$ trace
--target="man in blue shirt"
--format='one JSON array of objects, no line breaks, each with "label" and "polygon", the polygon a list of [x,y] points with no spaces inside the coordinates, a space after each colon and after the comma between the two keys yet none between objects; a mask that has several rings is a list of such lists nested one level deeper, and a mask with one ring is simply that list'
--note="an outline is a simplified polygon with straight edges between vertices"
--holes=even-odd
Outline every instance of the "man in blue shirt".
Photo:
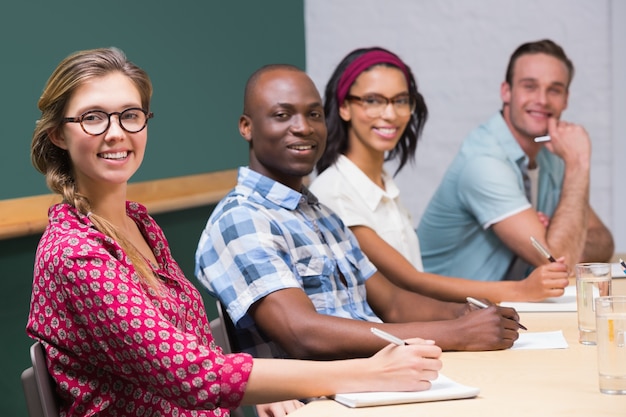
[{"label": "man in blue shirt", "polygon": [[326,128],[322,100],[314,84],[304,72],[292,66],[278,65],[262,68],[253,74],[246,85],[243,114],[239,123],[240,134],[249,142],[250,167],[240,168],[237,187],[220,202],[211,215],[199,243],[196,255],[196,276],[225,306],[237,328],[239,347],[258,356],[328,359],[369,356],[387,344],[369,331],[373,325],[403,338],[416,337],[433,340],[444,350],[491,350],[509,348],[518,337],[517,313],[513,310],[494,306],[478,310],[466,304],[442,302],[398,288],[378,272],[361,251],[354,236],[335,214],[318,202],[302,182],[311,172],[326,147]]},{"label": "man in blue shirt", "polygon": [[[417,229],[421,244],[424,267],[428,272],[488,281],[508,279],[524,279],[533,268],[548,261],[530,243],[532,235],[556,257],[563,257],[571,272],[576,262],[610,260],[614,249],[612,236],[589,204],[589,187],[591,144],[588,134],[582,126],[559,120],[567,105],[568,93],[574,70],[573,65],[560,46],[547,39],[521,45],[511,56],[504,81],[501,86],[502,110],[468,135],[428,205]],[[551,141],[535,142],[534,138],[549,134]]]}]

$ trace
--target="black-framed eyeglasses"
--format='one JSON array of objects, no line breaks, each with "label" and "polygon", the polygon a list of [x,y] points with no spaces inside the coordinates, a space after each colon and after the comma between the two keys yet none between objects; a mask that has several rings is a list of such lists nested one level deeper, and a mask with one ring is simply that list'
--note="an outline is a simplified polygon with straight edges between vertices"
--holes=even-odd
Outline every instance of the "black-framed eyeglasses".
[{"label": "black-framed eyeglasses", "polygon": [[132,133],[137,133],[141,131],[146,127],[148,119],[154,117],[153,113],[140,108],[129,108],[119,112],[114,112],[108,113],[104,111],[96,110],[91,110],[84,113],[77,117],[65,117],[63,120],[64,123],[79,123],[85,133],[95,136],[102,134],[107,131],[110,126],[112,115],[117,115],[120,127],[127,132]]},{"label": "black-framed eyeglasses", "polygon": [[391,98],[388,98],[379,94],[368,94],[368,95],[361,97],[353,95],[347,95],[345,99],[353,101],[358,101],[362,106],[367,116],[375,118],[383,115],[387,106],[391,103],[395,112],[399,116],[407,116],[411,114],[415,108],[416,102],[414,98],[409,94],[401,94]]}]

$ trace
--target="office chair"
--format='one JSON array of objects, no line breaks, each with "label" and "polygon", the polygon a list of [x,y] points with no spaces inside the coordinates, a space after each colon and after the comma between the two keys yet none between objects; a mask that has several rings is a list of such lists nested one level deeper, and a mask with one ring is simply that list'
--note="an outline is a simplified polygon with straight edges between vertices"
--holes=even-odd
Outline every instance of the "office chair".
[{"label": "office chair", "polygon": [[235,326],[231,318],[228,314],[224,305],[218,300],[216,302],[216,309],[221,322],[223,327],[223,333],[226,340],[225,342],[229,348],[229,353],[234,353],[241,352],[237,338],[236,333]]},{"label": "office chair", "polygon": [[[218,315],[218,317],[209,322],[212,334],[216,344],[221,347],[224,354],[234,353],[237,344],[233,344],[234,339],[231,338],[228,330],[229,326],[233,326],[232,329],[235,329],[229,316],[223,312],[223,308],[220,302],[216,300],[216,304]],[[236,409],[231,411],[231,417],[245,417],[244,409],[241,406]]]},{"label": "office chair", "polygon": [[54,382],[48,373],[43,346],[40,342],[35,342],[30,348],[30,354],[32,366],[23,371],[21,378],[23,388],[26,399],[28,413],[30,417],[58,417],[58,407],[56,394],[54,390]]},{"label": "office chair", "polygon": [[[56,396],[54,389],[54,383],[48,372],[46,364],[44,349],[40,342],[35,342],[30,349],[30,353],[32,366],[23,371],[21,378],[23,388],[26,399],[28,413],[30,417],[58,417],[58,408]],[[211,330],[216,343],[220,346],[225,354],[232,353],[232,347],[227,329],[228,325],[233,326],[229,316],[225,315],[218,300],[217,305],[218,317],[210,322]],[[231,417],[246,417],[242,407],[231,411]]]},{"label": "office chair", "polygon": [[223,319],[220,314],[220,317],[215,318],[210,321],[210,326],[213,337],[216,344],[221,347],[224,354],[232,353],[232,351],[227,332]]}]

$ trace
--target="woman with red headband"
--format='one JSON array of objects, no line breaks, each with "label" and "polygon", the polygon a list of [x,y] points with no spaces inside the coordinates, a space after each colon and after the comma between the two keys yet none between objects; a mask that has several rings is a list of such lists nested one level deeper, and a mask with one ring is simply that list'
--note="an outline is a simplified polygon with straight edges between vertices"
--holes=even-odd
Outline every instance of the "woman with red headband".
[{"label": "woman with red headband", "polygon": [[562,261],[538,267],[528,278],[521,281],[507,281],[489,282],[447,277],[423,272],[419,243],[409,213],[399,201],[399,189],[384,168],[384,162],[397,159],[396,175],[409,161],[413,162],[418,140],[427,119],[428,111],[410,68],[396,55],[382,48],[375,47],[354,50],[341,61],[326,86],[324,104],[328,133],[326,152],[317,164],[318,176],[311,185],[311,191],[325,204],[335,211],[355,234],[362,249],[383,275],[401,287],[440,299],[464,302],[467,296],[489,299],[494,302],[507,301],[535,301],[562,295],[568,283],[566,268]]}]

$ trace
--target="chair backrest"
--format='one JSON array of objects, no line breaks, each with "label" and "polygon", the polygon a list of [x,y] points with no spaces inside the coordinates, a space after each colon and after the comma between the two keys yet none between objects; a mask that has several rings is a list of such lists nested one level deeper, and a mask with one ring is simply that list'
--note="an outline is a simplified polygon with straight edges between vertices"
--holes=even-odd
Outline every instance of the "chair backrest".
[{"label": "chair backrest", "polygon": [[[210,323],[211,331],[216,344],[222,348],[223,353],[228,354],[233,352],[233,344],[232,346],[228,330],[228,326],[233,324],[229,316],[223,312],[222,304],[218,300],[216,303],[218,317],[213,319]],[[230,411],[231,417],[245,417],[244,408],[240,407]]]},{"label": "chair backrest", "polygon": [[42,417],[44,416],[41,404],[41,400],[37,388],[37,384],[35,380],[35,374],[32,366],[23,371],[21,375],[21,380],[26,402],[29,417]]},{"label": "chair backrest", "polygon": [[21,378],[26,399],[28,412],[30,417],[58,417],[59,413],[57,400],[57,396],[54,389],[54,383],[48,372],[45,357],[44,349],[40,342],[35,342],[30,348],[30,354],[32,366],[23,371]]},{"label": "chair backrest", "polygon": [[218,300],[216,302],[216,308],[220,319],[225,329],[225,333],[230,347],[230,352],[241,352],[241,351],[236,335],[236,331],[235,326],[231,318],[227,312],[223,304]]},{"label": "chair backrest", "polygon": [[227,354],[232,353],[228,337],[226,331],[226,329],[221,318],[218,317],[210,321],[210,326],[212,334],[216,344],[222,348],[223,353]]},{"label": "chair backrest", "polygon": [[[30,349],[30,353],[32,366],[23,371],[21,376],[22,384],[26,399],[29,417],[58,417],[58,407],[56,394],[54,388],[54,383],[48,372],[45,357],[43,346],[40,342],[35,342]],[[232,352],[230,340],[227,328],[228,324],[232,325],[230,317],[224,314],[221,304],[217,302],[218,317],[214,319],[210,322],[211,330],[216,343],[222,347],[223,352],[227,354]],[[241,407],[231,411],[231,417],[244,417],[244,412]]]}]

